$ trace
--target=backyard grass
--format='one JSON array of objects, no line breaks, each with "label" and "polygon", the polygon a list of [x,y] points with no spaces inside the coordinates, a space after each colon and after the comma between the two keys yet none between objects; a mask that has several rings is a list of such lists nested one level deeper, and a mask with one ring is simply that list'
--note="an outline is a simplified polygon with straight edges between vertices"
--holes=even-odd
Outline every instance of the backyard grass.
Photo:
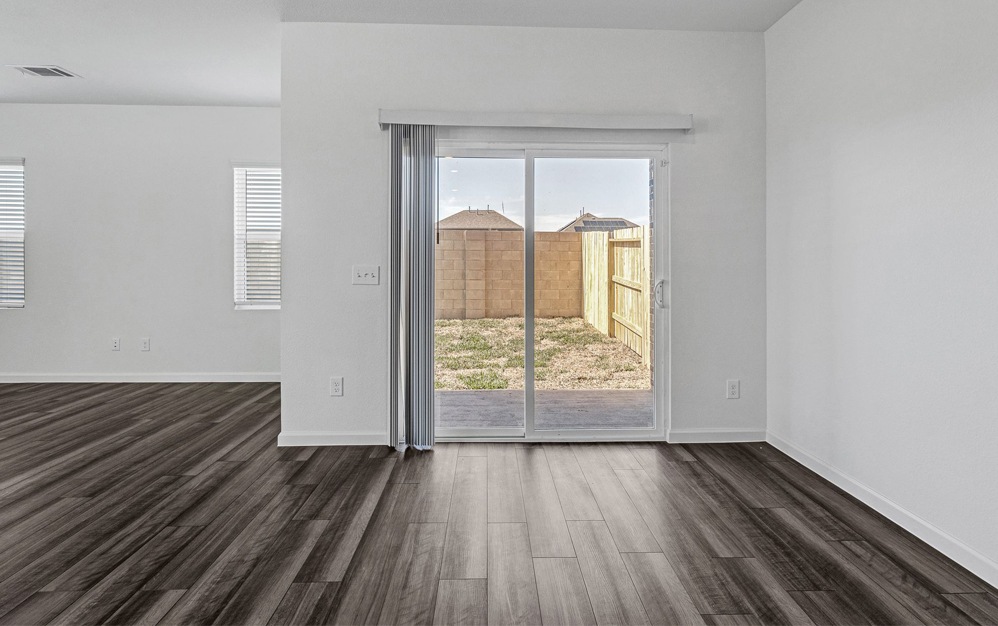
[{"label": "backyard grass", "polygon": [[[536,389],[650,389],[650,371],[642,365],[640,357],[617,340],[606,337],[579,318],[547,318],[536,320],[535,365]],[[524,318],[505,318],[501,319],[437,320],[435,328],[435,388],[441,390],[496,389],[522,389],[524,382]]]}]

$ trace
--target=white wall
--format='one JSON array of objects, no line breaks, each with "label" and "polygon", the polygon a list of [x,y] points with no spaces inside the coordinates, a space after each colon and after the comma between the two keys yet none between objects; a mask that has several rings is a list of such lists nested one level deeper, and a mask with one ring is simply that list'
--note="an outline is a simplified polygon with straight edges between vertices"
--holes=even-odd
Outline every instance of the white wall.
[{"label": "white wall", "polygon": [[[336,24],[284,24],[282,114],[285,204],[284,267],[285,300],[282,315],[282,428],[284,436],[311,433],[320,441],[384,443],[387,437],[389,287],[350,286],[350,264],[389,264],[388,142],[377,123],[378,108],[640,114],[694,113],[698,125],[693,144],[675,144],[672,153],[672,427],[677,430],[720,429],[700,436],[762,435],[765,427],[765,188],[764,49],[760,33],[704,33],[527,28]],[[345,375],[345,396],[331,399],[328,392],[329,375]],[[724,400],[725,379],[742,379],[742,400]]]},{"label": "white wall", "polygon": [[993,583],[998,585],[998,498],[994,498],[998,471],[998,397],[993,386],[998,377],[998,59],[998,4],[988,0],[935,1],[931,0],[805,0],[766,33],[768,153],[768,423],[774,442],[816,466]]},{"label": "white wall", "polygon": [[[280,111],[275,108],[241,108],[0,104],[0,157],[26,158],[26,308],[0,310],[0,380],[159,379],[182,378],[275,378],[280,370],[278,311],[233,311],[232,206],[231,161],[280,161]],[[139,352],[139,338],[151,337],[152,351]],[[121,337],[121,352],[110,351],[112,336]]]}]

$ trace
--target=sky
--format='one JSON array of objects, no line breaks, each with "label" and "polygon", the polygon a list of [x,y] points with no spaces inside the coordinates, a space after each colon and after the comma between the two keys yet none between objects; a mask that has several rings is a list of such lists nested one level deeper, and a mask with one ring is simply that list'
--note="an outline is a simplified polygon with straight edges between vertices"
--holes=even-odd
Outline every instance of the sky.
[{"label": "sky", "polygon": [[[644,159],[536,158],[535,163],[535,229],[540,232],[558,230],[578,217],[583,210],[600,217],[622,217],[640,225],[649,224],[649,161]],[[467,209],[492,209],[501,212],[520,225],[524,225],[524,161],[519,159],[473,158],[444,158],[439,160],[439,207],[441,219]]]}]

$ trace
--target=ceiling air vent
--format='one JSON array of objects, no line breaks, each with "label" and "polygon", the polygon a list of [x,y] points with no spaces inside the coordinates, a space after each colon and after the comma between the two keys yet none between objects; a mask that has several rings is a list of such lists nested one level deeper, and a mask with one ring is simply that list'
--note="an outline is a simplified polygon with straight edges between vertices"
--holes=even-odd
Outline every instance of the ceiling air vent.
[{"label": "ceiling air vent", "polygon": [[57,77],[61,78],[72,77],[80,77],[58,66],[50,65],[28,66],[21,66],[11,65],[9,66],[27,75],[41,77]]}]

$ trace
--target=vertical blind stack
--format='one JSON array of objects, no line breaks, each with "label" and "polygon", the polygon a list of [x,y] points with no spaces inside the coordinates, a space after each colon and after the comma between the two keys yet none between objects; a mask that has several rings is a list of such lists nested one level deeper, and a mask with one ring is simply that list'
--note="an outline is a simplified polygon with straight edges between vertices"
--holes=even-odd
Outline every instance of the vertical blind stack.
[{"label": "vertical blind stack", "polygon": [[235,304],[244,306],[261,305],[279,305],[281,298],[281,168],[235,167],[234,171],[236,212],[235,219]]},{"label": "vertical blind stack", "polygon": [[411,446],[418,449],[429,449],[434,443],[433,343],[434,317],[434,232],[437,197],[437,173],[435,156],[436,130],[433,125],[391,124],[391,182],[392,292],[391,310],[392,330],[391,443],[396,446]]},{"label": "vertical blind stack", "polygon": [[0,159],[0,308],[22,308],[25,302],[25,247],[24,243],[25,225],[24,178],[24,160]]}]

